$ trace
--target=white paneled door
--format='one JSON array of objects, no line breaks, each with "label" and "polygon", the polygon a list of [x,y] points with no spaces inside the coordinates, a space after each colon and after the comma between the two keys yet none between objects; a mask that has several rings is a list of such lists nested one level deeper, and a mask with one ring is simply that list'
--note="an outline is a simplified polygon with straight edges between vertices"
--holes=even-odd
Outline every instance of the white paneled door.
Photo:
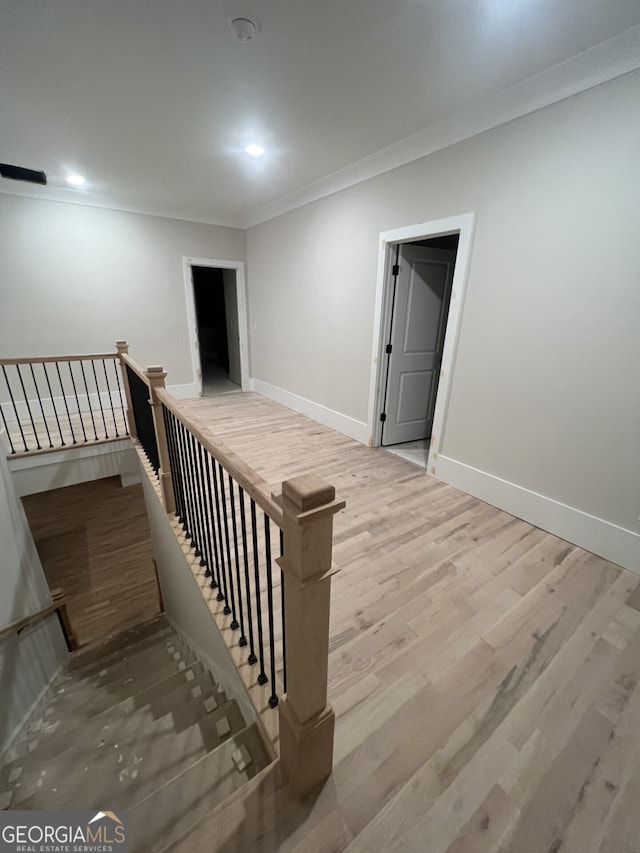
[{"label": "white paneled door", "polygon": [[431,432],[455,258],[455,252],[428,248],[404,243],[400,248],[395,278],[395,288],[389,345],[387,349],[388,367],[382,442],[385,446],[428,438]]}]

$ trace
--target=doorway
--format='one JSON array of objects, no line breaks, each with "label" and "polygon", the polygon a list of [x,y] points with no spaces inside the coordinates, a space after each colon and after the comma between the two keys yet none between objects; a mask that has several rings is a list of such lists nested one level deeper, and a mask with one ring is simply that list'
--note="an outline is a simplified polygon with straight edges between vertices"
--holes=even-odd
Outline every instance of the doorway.
[{"label": "doorway", "polygon": [[191,266],[195,307],[197,338],[200,357],[203,396],[220,393],[226,393],[241,390],[240,353],[235,270],[207,267]]},{"label": "doorway", "polygon": [[395,257],[391,272],[392,296],[386,331],[387,343],[385,349],[385,386],[381,418],[381,444],[386,447],[410,444],[415,451],[426,450],[431,436],[443,349],[459,235],[453,234],[418,241],[399,243],[395,246]]},{"label": "doorway", "polygon": [[430,474],[436,474],[438,458],[443,439],[466,281],[470,258],[474,218],[472,213],[448,219],[401,228],[381,234],[374,326],[374,337],[369,412],[370,443],[374,446],[384,446],[428,468]]},{"label": "doorway", "polygon": [[206,395],[248,390],[248,352],[244,263],[231,261],[196,258],[184,258],[184,276],[187,317],[194,381],[193,386],[183,386],[184,390],[178,396]]}]

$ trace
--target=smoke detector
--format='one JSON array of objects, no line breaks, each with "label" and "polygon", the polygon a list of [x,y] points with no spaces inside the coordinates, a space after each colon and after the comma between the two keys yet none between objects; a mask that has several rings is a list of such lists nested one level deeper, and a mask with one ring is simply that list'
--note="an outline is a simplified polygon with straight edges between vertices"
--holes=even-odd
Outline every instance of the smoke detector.
[{"label": "smoke detector", "polygon": [[257,23],[246,17],[237,17],[230,22],[230,26],[234,34],[241,42],[246,43],[252,40],[258,34],[258,27]]}]

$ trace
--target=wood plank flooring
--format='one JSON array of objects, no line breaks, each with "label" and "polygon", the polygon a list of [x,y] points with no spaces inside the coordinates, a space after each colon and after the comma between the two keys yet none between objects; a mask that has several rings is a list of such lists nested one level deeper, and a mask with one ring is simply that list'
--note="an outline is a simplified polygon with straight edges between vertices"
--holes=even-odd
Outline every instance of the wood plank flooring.
[{"label": "wood plank flooring", "polygon": [[68,611],[70,619],[80,646],[96,641],[154,616],[160,609],[149,528],[141,484],[122,488],[118,476],[103,479],[27,496],[22,499],[36,545],[50,588],[62,587],[69,598]]},{"label": "wood plank flooring", "polygon": [[415,851],[421,853],[639,853],[640,837],[640,577],[622,569],[427,476],[424,470],[383,450],[368,448],[252,393],[231,395],[183,402],[203,426],[226,443],[278,490],[281,480],[312,471],[334,484],[348,507],[335,518],[335,562],[341,570],[333,584],[328,694],[337,714],[334,774],[319,791],[299,805],[282,785],[277,766],[263,772],[171,849],[178,851],[298,851],[302,853]]}]

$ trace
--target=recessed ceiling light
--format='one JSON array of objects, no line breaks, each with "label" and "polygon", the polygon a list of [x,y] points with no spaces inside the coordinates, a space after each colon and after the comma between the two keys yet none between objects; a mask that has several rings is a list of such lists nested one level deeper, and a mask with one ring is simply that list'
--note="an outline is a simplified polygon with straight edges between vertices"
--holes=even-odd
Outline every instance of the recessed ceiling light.
[{"label": "recessed ceiling light", "polygon": [[258,157],[262,156],[265,152],[264,147],[258,144],[251,144],[245,147],[245,152],[253,157]]},{"label": "recessed ceiling light", "polygon": [[83,186],[85,182],[85,178],[81,175],[77,174],[73,174],[66,178],[67,182],[73,186],[78,187]]}]

